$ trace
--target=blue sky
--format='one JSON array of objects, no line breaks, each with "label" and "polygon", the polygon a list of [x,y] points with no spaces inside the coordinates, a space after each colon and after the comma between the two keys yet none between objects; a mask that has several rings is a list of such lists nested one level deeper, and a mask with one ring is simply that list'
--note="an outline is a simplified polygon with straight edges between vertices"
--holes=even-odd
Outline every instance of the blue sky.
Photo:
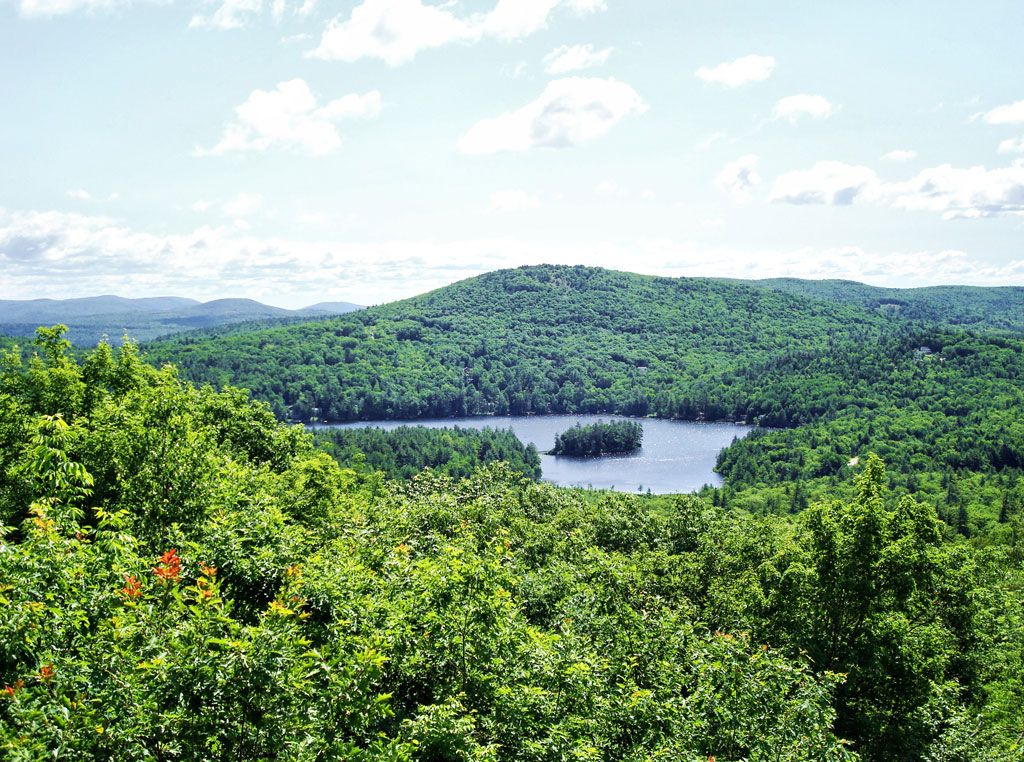
[{"label": "blue sky", "polygon": [[369,304],[407,297],[486,270],[545,262],[595,265],[669,276],[849,278],[878,285],[1024,284],[1024,57],[1019,40],[1024,8],[1018,1],[861,3],[610,0],[209,0],[0,0],[0,262],[4,298],[174,294],[202,299],[244,295],[289,308],[332,299]]}]

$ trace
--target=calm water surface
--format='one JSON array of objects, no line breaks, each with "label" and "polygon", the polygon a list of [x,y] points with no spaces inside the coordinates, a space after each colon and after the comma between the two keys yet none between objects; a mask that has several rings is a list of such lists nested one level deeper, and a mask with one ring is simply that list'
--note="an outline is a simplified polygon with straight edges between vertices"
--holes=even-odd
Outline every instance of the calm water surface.
[{"label": "calm water surface", "polygon": [[[643,447],[633,454],[595,458],[575,458],[560,456],[540,455],[544,480],[562,486],[579,486],[630,492],[674,493],[695,491],[706,484],[721,486],[722,480],[713,470],[718,452],[738,437],[746,435],[751,427],[725,423],[699,423],[641,418],[644,434]],[[552,449],[556,435],[578,423],[585,425],[599,421],[620,420],[622,416],[563,415],[559,416],[518,416],[429,419],[410,421],[374,421],[322,426],[317,428],[379,427],[388,431],[400,426],[453,427],[481,429],[486,427],[506,429],[510,427],[521,441],[534,444],[540,450]]]}]

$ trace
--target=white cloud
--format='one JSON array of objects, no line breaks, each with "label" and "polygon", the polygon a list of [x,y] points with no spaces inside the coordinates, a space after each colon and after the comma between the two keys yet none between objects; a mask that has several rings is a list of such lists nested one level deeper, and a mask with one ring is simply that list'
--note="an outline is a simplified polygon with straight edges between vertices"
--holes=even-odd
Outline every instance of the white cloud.
[{"label": "white cloud", "polygon": [[879,183],[876,173],[867,167],[850,165],[837,161],[821,161],[808,170],[798,170],[785,173],[777,178],[768,197],[769,202],[784,202],[792,204],[818,204],[849,205],[859,196],[878,197]]},{"label": "white cloud", "polygon": [[364,58],[378,58],[393,67],[412,60],[418,52],[458,41],[470,41],[478,37],[479,32],[468,22],[457,18],[444,6],[426,6],[419,0],[366,0],[354,8],[347,22],[335,18],[324,32],[319,46],[309,55],[326,60],[340,60],[349,62]]},{"label": "white cloud", "polygon": [[1012,214],[1024,214],[1024,159],[1019,159],[1007,168],[987,170],[981,165],[965,169],[955,168],[948,164],[924,170],[909,181],[887,185],[884,192],[892,198],[892,205],[898,208],[942,212],[944,219],[988,217]]},{"label": "white cloud", "polygon": [[480,121],[469,130],[459,142],[460,149],[467,154],[486,154],[504,151],[524,151],[536,148],[563,148],[590,141],[604,134],[625,116],[646,111],[647,106],[636,92],[627,84],[614,79],[571,77],[550,81],[538,99],[517,110]]},{"label": "white cloud", "polygon": [[1017,124],[1024,123],[1024,100],[1009,104],[1002,105],[991,110],[974,115],[974,119],[980,118],[989,124],[997,125],[1010,124]]},{"label": "white cloud", "polygon": [[[13,0],[23,18],[50,18],[82,11],[89,13],[100,11],[110,11],[131,6],[134,0]],[[190,28],[240,29],[250,26],[263,10],[262,0],[221,0],[221,5],[211,14],[194,14],[189,23]],[[309,17],[315,9],[317,0],[270,0],[271,15],[275,22],[280,22],[288,14],[301,18]],[[167,0],[148,0],[157,4],[167,4]],[[308,35],[297,35],[292,38],[308,38]],[[213,4],[208,0],[203,0],[204,4]]]},{"label": "white cloud", "polygon": [[[296,0],[272,0],[271,13],[275,22],[279,23],[289,14],[301,19],[306,18],[312,15],[316,8],[317,0],[302,0],[301,4]],[[312,38],[307,34],[296,35],[306,40]]]},{"label": "white cloud", "polygon": [[[639,262],[636,269],[642,272],[699,277],[709,275],[709,261],[714,263],[714,277],[750,278],[795,277],[813,279],[844,279],[877,284],[908,286],[947,283],[989,285],[1006,285],[1010,283],[1024,283],[1024,258],[1001,265],[982,265],[961,250],[928,251],[869,251],[858,246],[820,247],[807,246],[794,249],[739,249],[728,247],[707,248],[692,244],[669,241],[650,241],[639,251],[632,253],[633,261]],[[659,259],[663,272],[653,272],[649,264]]]},{"label": "white cloud", "polygon": [[987,170],[980,165],[966,169],[955,168],[948,164],[923,170],[907,181],[891,183],[880,181],[875,172],[868,167],[851,165],[836,161],[821,161],[810,169],[787,172],[777,178],[768,197],[769,201],[803,204],[850,205],[856,200],[877,201],[893,207],[913,211],[929,211],[941,213],[944,219],[990,217],[1006,215],[1024,214],[1024,158],[1005,168]]},{"label": "white cloud", "polygon": [[493,10],[485,16],[480,25],[483,32],[505,40],[516,39],[528,36],[546,27],[550,15],[556,7],[563,6],[579,14],[583,14],[604,10],[605,4],[603,0],[499,0]]},{"label": "white cloud", "polygon": [[112,192],[104,197],[99,197],[82,188],[72,189],[67,191],[67,195],[71,198],[78,200],[89,201],[110,201],[117,200],[121,195],[117,192]]},{"label": "white cloud", "polygon": [[498,0],[496,6],[485,18],[482,23],[482,29],[488,33],[504,39],[516,39],[532,34],[546,26],[548,17],[555,6],[559,4],[559,0]]},{"label": "white cloud", "polygon": [[1012,138],[1001,141],[998,147],[998,153],[1024,153],[1024,136],[1016,138]]},{"label": "white cloud", "polygon": [[727,133],[723,131],[716,131],[705,139],[699,142],[696,146],[698,150],[707,150],[715,143],[720,141],[728,137]]},{"label": "white cloud", "polygon": [[255,194],[241,192],[233,199],[225,203],[221,206],[222,211],[229,216],[240,217],[249,216],[259,209],[262,205],[262,196]]},{"label": "white cloud", "polygon": [[883,160],[901,163],[909,161],[917,157],[917,152],[914,150],[906,150],[896,149],[889,152],[882,156]]},{"label": "white cloud", "polygon": [[737,59],[731,62],[723,63],[713,67],[701,66],[695,73],[696,77],[706,82],[722,84],[727,87],[734,88],[748,83],[764,81],[770,76],[775,66],[775,59],[770,56],[761,56],[752,54]]},{"label": "white cloud", "polygon": [[592,44],[570,46],[563,45],[547,54],[543,60],[546,72],[557,75],[601,65],[605,63],[613,50],[611,47],[595,52]]},{"label": "white cloud", "polygon": [[241,29],[249,26],[255,17],[261,13],[262,7],[262,0],[223,0],[222,5],[212,15],[206,16],[197,14],[191,18],[189,28],[215,28],[224,30]]},{"label": "white cloud", "polygon": [[490,12],[461,17],[452,12],[455,3],[447,2],[440,5],[427,5],[421,0],[364,0],[352,10],[349,19],[335,18],[324,32],[318,47],[309,56],[329,60],[354,61],[363,58],[376,58],[394,67],[412,60],[419,52],[457,42],[472,43],[487,35],[508,41],[525,37],[545,27],[552,12],[560,6],[581,14],[602,10],[605,3],[592,0],[499,0]]},{"label": "white cloud", "polygon": [[160,235],[134,230],[108,218],[53,212],[18,212],[0,208],[0,260],[7,298],[64,297],[108,292],[113,281],[121,292],[138,296],[174,293],[205,299],[240,295],[295,307],[330,298],[370,304],[409,296],[496,268],[542,263],[595,265],[655,275],[680,276],[841,278],[898,285],[947,283],[1024,284],[1024,259],[1002,264],[981,265],[964,251],[866,251],[857,246],[787,249],[710,247],[672,239],[640,240],[625,244],[591,241],[547,243],[521,239],[501,238],[444,241],[402,240],[355,242],[347,240],[298,241],[254,236],[235,226],[201,227],[187,233]]},{"label": "white cloud", "polygon": [[359,117],[375,117],[382,109],[381,93],[374,91],[362,95],[350,94],[319,107],[315,97],[304,80],[296,79],[280,83],[274,91],[254,90],[244,103],[235,108],[237,120],[226,125],[223,136],[218,144],[209,149],[197,149],[197,155],[215,155],[233,151],[262,150],[275,147],[301,151],[316,155],[327,154],[337,149],[342,142],[335,123],[344,119]]},{"label": "white cloud", "polygon": [[605,196],[614,194],[618,189],[617,184],[609,180],[604,180],[595,185],[595,192],[599,195],[605,195]]},{"label": "white cloud", "polygon": [[506,213],[523,211],[540,208],[540,199],[537,195],[531,194],[521,188],[503,191],[499,191],[492,194],[489,206],[485,209],[485,213]]},{"label": "white cloud", "polygon": [[715,186],[730,194],[736,203],[746,203],[752,200],[753,196],[751,192],[752,188],[761,182],[761,177],[754,171],[759,157],[753,154],[748,154],[732,162],[726,164],[715,179]]},{"label": "white cloud", "polygon": [[831,116],[838,111],[838,107],[833,106],[827,99],[819,95],[797,94],[780,99],[774,107],[774,119],[787,119],[792,123],[796,123],[803,114],[816,119],[823,119]]},{"label": "white cloud", "polygon": [[217,205],[212,201],[199,199],[191,205],[191,210],[198,212],[205,212]]},{"label": "white cloud", "polygon": [[372,118],[379,115],[384,106],[381,95],[378,91],[371,91],[362,95],[351,93],[330,102],[315,112],[316,117],[333,121],[354,118]]},{"label": "white cloud", "polygon": [[17,2],[19,14],[25,18],[49,18],[83,10],[87,12],[106,11],[131,4],[131,0],[21,0]]}]

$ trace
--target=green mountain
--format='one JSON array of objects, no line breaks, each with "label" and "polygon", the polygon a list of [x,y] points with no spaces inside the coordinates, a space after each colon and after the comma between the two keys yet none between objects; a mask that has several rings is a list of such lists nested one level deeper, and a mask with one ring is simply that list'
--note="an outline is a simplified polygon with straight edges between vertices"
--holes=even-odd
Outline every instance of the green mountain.
[{"label": "green mountain", "polygon": [[[739,500],[750,510],[778,510],[806,505],[807,490],[822,495],[852,474],[860,458],[877,451],[894,466],[889,483],[907,492],[925,488],[935,509],[964,535],[980,532],[1007,514],[1014,488],[1013,474],[1024,465],[1024,340],[1011,335],[970,332],[908,320],[884,311],[711,279],[664,279],[590,268],[545,266],[493,272],[414,298],[315,323],[216,337],[189,335],[147,347],[150,361],[174,363],[185,377],[201,383],[241,385],[269,404],[279,418],[340,420],[538,413],[606,413],[704,420],[729,419],[760,424],[762,429],[723,451],[717,467],[727,482],[719,501]],[[971,496],[957,501],[946,487],[958,475],[997,473],[1002,481],[994,488],[970,477],[962,483]],[[774,490],[793,483],[804,485],[784,494]]]},{"label": "green mountain", "polygon": [[139,342],[185,331],[256,321],[263,327],[275,320],[315,319],[327,314],[339,314],[358,309],[357,305],[342,302],[322,303],[299,310],[290,310],[269,306],[250,299],[220,299],[204,303],[179,297],[161,297],[132,299],[109,295],[63,300],[42,299],[32,300],[0,300],[0,334],[31,337],[38,326],[62,323],[69,327],[67,338],[77,346],[94,346],[105,335],[112,344],[119,344],[125,334]]},{"label": "green mountain", "polygon": [[[0,582],[0,651],[0,749],[19,759],[53,758],[72,748],[80,759],[349,759],[369,762],[672,759],[1001,762],[1018,756],[1024,703],[1024,572],[1024,338],[902,319],[888,312],[716,280],[652,278],[591,268],[535,267],[487,274],[416,298],[317,322],[212,337],[197,332],[149,346],[149,361],[176,361],[182,370],[144,366],[130,343],[114,354],[105,344],[74,361],[58,330],[41,329],[27,363],[8,353],[0,369]],[[729,416],[763,424],[719,456],[726,486],[695,496],[639,497],[560,489],[534,482],[499,463],[472,470],[492,455],[534,461],[506,432],[478,434],[413,429],[323,435],[321,452],[303,428],[276,423],[270,408],[234,388],[195,387],[180,377],[247,383],[279,413],[356,416],[597,410],[706,418]],[[410,476],[408,466],[434,465],[464,479],[429,471]]]},{"label": "green mountain", "polygon": [[283,418],[340,420],[513,413],[596,412],[683,417],[748,417],[728,401],[709,399],[704,386],[712,374],[766,360],[784,352],[821,351],[838,339],[871,342],[891,329],[891,317],[852,307],[710,279],[650,277],[595,268],[542,266],[492,272],[413,298],[312,324],[213,338],[185,336],[146,347],[153,362],[173,362],[186,377],[198,382],[246,386]]},{"label": "green mountain", "polygon": [[954,327],[1020,333],[1024,333],[1024,287],[995,287],[941,286],[903,289],[876,287],[845,280],[806,280],[790,278],[758,280],[737,280],[732,282],[874,310],[913,320]]}]

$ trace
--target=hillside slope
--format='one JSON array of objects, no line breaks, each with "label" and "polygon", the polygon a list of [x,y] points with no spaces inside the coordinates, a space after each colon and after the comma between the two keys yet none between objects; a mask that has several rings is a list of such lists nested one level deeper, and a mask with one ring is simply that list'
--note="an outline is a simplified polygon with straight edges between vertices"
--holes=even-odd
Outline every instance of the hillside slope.
[{"label": "hillside slope", "polygon": [[188,336],[147,347],[152,361],[173,363],[192,381],[248,386],[256,397],[268,401],[280,417],[342,420],[456,415],[597,412],[684,417],[723,417],[737,414],[709,399],[701,384],[712,374],[755,363],[785,352],[822,350],[838,339],[872,342],[891,329],[892,318],[851,307],[709,279],[667,279],[582,267],[539,266],[492,272],[416,297],[318,323],[204,340]]},{"label": "hillside slope", "polygon": [[23,366],[8,357],[0,374],[0,581],[0,648],[0,758],[14,760],[343,760],[369,762],[576,760],[748,760],[752,762],[888,762],[935,759],[998,762],[1017,758],[1023,698],[1020,541],[977,549],[944,534],[931,509],[907,497],[888,509],[883,463],[867,457],[849,500],[822,502],[797,519],[747,517],[688,495],[672,499],[658,516],[634,495],[594,495],[530,482],[497,463],[460,481],[430,472],[400,484],[338,466],[297,427],[286,427],[236,390],[194,389],[167,370],[142,366],[130,345],[115,354],[102,345],[78,363],[68,357],[59,331],[41,332],[38,358]]},{"label": "hillside slope", "polygon": [[907,319],[953,327],[977,330],[1024,333],[1024,287],[1006,286],[1002,287],[941,286],[902,289],[877,287],[847,280],[807,280],[792,278],[729,281],[801,296],[805,296],[891,314]]}]

